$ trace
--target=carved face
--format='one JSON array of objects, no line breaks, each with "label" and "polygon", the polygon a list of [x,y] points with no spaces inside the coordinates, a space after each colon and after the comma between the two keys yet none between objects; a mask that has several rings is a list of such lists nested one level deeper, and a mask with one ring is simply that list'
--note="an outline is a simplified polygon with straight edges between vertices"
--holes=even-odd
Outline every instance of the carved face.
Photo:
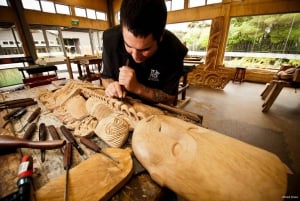
[{"label": "carved face", "polygon": [[176,168],[176,164],[184,163],[191,160],[195,157],[196,149],[196,142],[193,136],[189,135],[187,131],[192,131],[198,128],[190,124],[186,124],[184,121],[180,121],[176,118],[169,117],[162,115],[154,115],[156,116],[151,116],[139,122],[135,128],[133,136],[133,149],[138,159],[142,162],[145,167],[151,167],[146,169],[150,172],[151,176],[156,178],[155,180],[162,185],[165,181],[162,181],[163,175],[170,167]]}]

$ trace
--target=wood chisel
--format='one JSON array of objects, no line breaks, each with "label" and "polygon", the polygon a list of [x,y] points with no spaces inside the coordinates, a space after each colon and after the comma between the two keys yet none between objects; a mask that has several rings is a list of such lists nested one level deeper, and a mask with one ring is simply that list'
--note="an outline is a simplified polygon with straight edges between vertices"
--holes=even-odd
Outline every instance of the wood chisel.
[{"label": "wood chisel", "polygon": [[[47,127],[49,132],[53,140],[60,140],[61,139],[57,131],[57,130],[54,125],[50,125],[48,126]],[[60,150],[60,151],[63,155],[63,150],[61,149]]]},{"label": "wood chisel", "polygon": [[10,109],[14,108],[23,107],[29,106],[37,104],[37,101],[27,101],[29,102],[24,102],[12,104],[4,105],[6,104],[0,105],[0,110],[6,109]]},{"label": "wood chisel", "polygon": [[22,109],[13,115],[14,116],[9,117],[9,119],[2,125],[2,129],[3,128],[10,122],[14,120],[20,119],[27,111],[27,110],[26,108],[22,108]]},{"label": "wood chisel", "polygon": [[61,124],[60,129],[62,133],[66,138],[79,153],[84,160],[88,159],[87,158],[87,157],[82,149],[78,144],[75,138],[71,132],[63,125],[62,126]]},{"label": "wood chisel", "polygon": [[72,144],[69,142],[68,142],[65,147],[64,154],[64,168],[66,172],[65,183],[65,184],[64,201],[68,201],[68,188],[69,172],[70,167],[71,169],[72,161]]},{"label": "wood chisel", "polygon": [[94,151],[98,153],[101,153],[110,159],[117,163],[118,163],[120,162],[105,152],[103,151],[102,150],[98,145],[89,139],[85,137],[81,137],[80,140],[80,142],[86,146],[88,148],[89,148]]},{"label": "wood chisel", "polygon": [[24,126],[17,132],[19,132],[23,131],[26,126],[30,123],[34,121],[40,114],[41,112],[41,108],[39,107],[37,107],[29,117],[26,122]]},{"label": "wood chisel", "polygon": [[23,136],[23,140],[24,139],[30,140],[32,137],[34,133],[37,129],[37,124],[34,122],[33,124],[32,122],[26,130]]},{"label": "wood chisel", "polygon": [[[39,141],[45,141],[47,137],[47,129],[45,123],[41,123],[39,126]],[[45,151],[46,151],[45,149],[42,149],[40,150],[41,154],[41,161],[44,162],[45,160]]]},{"label": "wood chisel", "polygon": [[23,107],[19,107],[21,108],[17,108],[12,110],[5,115],[3,117],[4,120],[7,120],[19,112],[23,109],[25,108]]}]

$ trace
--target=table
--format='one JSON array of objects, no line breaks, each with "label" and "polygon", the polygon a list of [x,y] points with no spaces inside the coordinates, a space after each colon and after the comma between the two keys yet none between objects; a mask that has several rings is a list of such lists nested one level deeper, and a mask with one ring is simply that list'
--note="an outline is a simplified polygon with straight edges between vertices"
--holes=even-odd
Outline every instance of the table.
[{"label": "table", "polygon": [[[0,158],[1,162],[0,167],[0,177],[2,178],[0,182],[0,198],[1,198],[13,192],[17,191],[17,187],[16,183],[17,179],[17,173],[21,157],[21,154],[28,154],[32,156],[34,160],[34,171],[33,175],[34,187],[37,189],[46,184],[50,179],[66,173],[65,172],[62,166],[63,157],[60,150],[47,150],[46,155],[46,161],[42,164],[40,157],[40,151],[26,148],[22,148],[19,152],[9,152],[0,154]],[[161,200],[166,200],[164,196],[166,191],[155,183],[150,177],[148,173],[144,171],[136,160],[134,160],[134,165],[136,173],[126,185],[117,193],[113,196],[111,200],[118,201],[130,201],[138,201],[142,200],[147,201]],[[34,88],[27,89],[7,94],[2,94],[2,100],[9,100],[27,97],[31,97],[38,101],[38,105],[42,110],[42,114],[38,122],[44,122],[48,125],[54,125],[57,127],[62,124],[55,116],[53,113],[48,113],[44,105],[39,102],[36,95],[42,90],[55,90],[54,85],[47,85]],[[37,105],[28,107],[28,114],[22,118],[20,122],[19,121],[9,125],[9,128],[1,130],[1,134],[8,133],[13,136],[13,130],[18,130],[23,125],[30,114],[37,106]],[[77,165],[82,161],[78,153],[74,151],[73,165]],[[86,154],[90,156],[93,152],[82,146]],[[37,140],[39,135],[35,132],[33,140]],[[7,111],[2,111],[0,121],[2,121],[2,115]],[[23,133],[14,133],[20,137],[21,137]],[[97,144],[102,142],[96,140]]]},{"label": "table", "polygon": [[[78,72],[79,76],[78,79],[83,80],[91,81],[96,80],[100,80],[100,72],[102,64],[102,59],[97,57],[79,57],[72,59],[71,60],[68,56],[66,60],[67,64],[68,70],[70,77],[70,79],[73,79],[73,72],[71,67],[71,63],[73,63],[77,65]],[[97,67],[95,73],[95,70],[91,70],[90,67],[96,65]]]},{"label": "table", "polygon": [[[21,72],[23,76],[23,83],[28,86],[31,87],[35,87],[37,86],[50,84],[52,81],[62,79],[66,79],[64,78],[58,78],[57,73],[57,67],[53,65],[30,65],[32,66],[24,67],[19,67],[18,70],[21,71]],[[28,77],[26,77],[24,71],[30,76]],[[46,76],[42,73],[47,72]]]}]

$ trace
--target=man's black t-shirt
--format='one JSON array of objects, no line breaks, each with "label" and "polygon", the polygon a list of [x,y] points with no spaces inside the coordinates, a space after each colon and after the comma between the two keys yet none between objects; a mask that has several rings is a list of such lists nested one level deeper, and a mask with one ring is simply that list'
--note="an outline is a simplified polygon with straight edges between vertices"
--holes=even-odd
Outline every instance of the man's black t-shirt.
[{"label": "man's black t-shirt", "polygon": [[183,64],[183,60],[187,52],[187,48],[179,41],[176,36],[167,30],[166,29],[162,40],[159,44],[158,50],[153,56],[142,63],[135,63],[130,54],[127,53],[125,49],[124,42],[120,25],[107,30],[103,33],[103,52],[102,56],[103,62],[101,73],[101,78],[110,78],[114,80],[118,80],[119,74],[119,68],[125,65],[127,59],[129,59],[129,66],[135,70],[136,75],[138,82],[148,87],[159,89],[170,95],[176,95],[177,93],[180,76],[182,75]]}]

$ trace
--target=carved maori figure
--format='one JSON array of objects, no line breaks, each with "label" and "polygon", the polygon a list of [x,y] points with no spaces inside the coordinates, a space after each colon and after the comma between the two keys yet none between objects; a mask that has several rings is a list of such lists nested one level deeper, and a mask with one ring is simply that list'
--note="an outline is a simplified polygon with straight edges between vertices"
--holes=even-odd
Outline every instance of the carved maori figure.
[{"label": "carved maori figure", "polygon": [[[164,114],[161,110],[143,104],[139,101],[134,99],[128,98],[126,102],[111,98],[105,95],[104,89],[98,86],[88,82],[69,80],[65,86],[53,92],[49,91],[43,91],[39,93],[39,98],[46,108],[52,112],[70,129],[75,130],[74,134],[78,136],[85,136],[92,132],[100,122],[102,120],[113,114],[115,118],[121,118],[129,124],[129,129],[134,128],[135,124],[142,119],[152,114]],[[121,138],[120,142],[115,142],[115,145],[124,143]]]},{"label": "carved maori figure", "polygon": [[132,139],[132,145],[135,156],[148,171],[153,179],[161,186],[166,186],[184,198],[191,201],[205,200],[216,201],[223,201],[227,200],[234,201],[277,201],[282,200],[286,192],[287,186],[287,173],[291,173],[286,165],[275,155],[269,152],[230,137],[220,134],[215,131],[206,129],[184,121],[177,118],[164,115],[154,115],[140,121],[135,128]]}]

